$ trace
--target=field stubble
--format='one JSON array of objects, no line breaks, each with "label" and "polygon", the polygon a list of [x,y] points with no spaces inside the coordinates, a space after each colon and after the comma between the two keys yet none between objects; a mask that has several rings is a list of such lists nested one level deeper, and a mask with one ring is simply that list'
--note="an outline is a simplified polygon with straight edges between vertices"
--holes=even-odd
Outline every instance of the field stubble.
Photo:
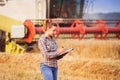
[{"label": "field stubble", "polygon": [[[57,42],[59,47],[63,46],[67,48],[73,47],[75,49],[69,54],[68,54],[62,59],[58,61],[59,71],[58,80],[120,80],[120,41],[118,40],[96,40],[92,39],[88,40],[83,40],[61,39],[57,39]],[[32,52],[23,54],[18,54],[0,53],[0,80],[43,80],[42,76],[40,73],[39,66],[41,59],[41,55],[36,46],[37,46],[35,43],[34,48],[34,49]]]}]

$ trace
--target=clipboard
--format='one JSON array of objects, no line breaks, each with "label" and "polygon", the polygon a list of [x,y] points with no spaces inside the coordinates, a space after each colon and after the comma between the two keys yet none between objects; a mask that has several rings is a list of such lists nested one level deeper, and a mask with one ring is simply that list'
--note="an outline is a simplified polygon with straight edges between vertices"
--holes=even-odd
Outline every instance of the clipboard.
[{"label": "clipboard", "polygon": [[66,54],[75,49],[71,48],[67,50],[60,54],[63,55],[61,54]]},{"label": "clipboard", "polygon": [[61,55],[56,56],[57,61],[58,60],[62,58],[64,57],[62,56],[66,56],[65,55],[75,49],[71,48],[67,50],[60,54]]}]

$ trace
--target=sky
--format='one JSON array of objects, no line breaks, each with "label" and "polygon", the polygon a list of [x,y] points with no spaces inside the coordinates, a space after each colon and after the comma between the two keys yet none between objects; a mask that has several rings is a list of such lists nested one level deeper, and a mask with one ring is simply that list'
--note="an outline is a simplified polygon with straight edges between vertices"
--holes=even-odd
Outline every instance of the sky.
[{"label": "sky", "polygon": [[[94,2],[93,9],[89,10],[89,12],[96,13],[103,13],[116,12],[120,12],[120,0],[94,0]],[[91,1],[92,1],[93,0],[91,0]],[[92,6],[91,7],[92,9]]]}]

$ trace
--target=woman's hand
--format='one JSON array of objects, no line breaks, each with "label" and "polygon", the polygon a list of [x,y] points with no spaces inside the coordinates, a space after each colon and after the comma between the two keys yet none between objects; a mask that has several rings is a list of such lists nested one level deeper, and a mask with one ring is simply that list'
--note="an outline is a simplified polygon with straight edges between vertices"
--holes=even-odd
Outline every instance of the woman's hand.
[{"label": "woman's hand", "polygon": [[59,50],[59,53],[61,54],[67,49],[62,46]]}]

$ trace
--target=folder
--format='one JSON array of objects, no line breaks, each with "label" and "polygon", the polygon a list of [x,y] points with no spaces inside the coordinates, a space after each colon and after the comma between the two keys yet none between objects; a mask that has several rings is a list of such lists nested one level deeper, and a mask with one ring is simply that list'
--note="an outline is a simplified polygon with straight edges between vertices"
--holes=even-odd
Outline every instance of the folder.
[{"label": "folder", "polygon": [[58,60],[62,58],[64,57],[62,56],[64,56],[73,50],[75,49],[71,48],[61,53],[60,55],[56,56],[57,61]]}]

